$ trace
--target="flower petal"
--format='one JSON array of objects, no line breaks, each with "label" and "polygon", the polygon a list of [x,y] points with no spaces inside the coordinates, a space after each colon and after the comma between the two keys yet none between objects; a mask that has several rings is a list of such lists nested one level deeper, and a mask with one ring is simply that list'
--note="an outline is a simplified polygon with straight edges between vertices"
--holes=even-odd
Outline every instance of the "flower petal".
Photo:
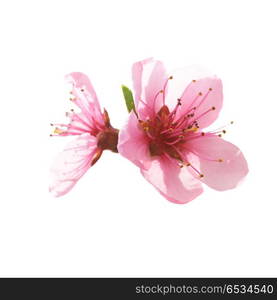
[{"label": "flower petal", "polygon": [[117,147],[120,154],[128,159],[141,168],[147,169],[150,165],[152,160],[151,159],[148,147],[148,142],[144,132],[139,128],[138,120],[134,112],[132,111],[129,116],[129,118],[125,126],[120,130],[119,134],[119,138]]},{"label": "flower petal", "polygon": [[141,169],[141,172],[146,179],[168,200],[175,203],[179,204],[183,204],[188,202],[192,200],[201,194],[203,190],[200,181],[193,177],[190,173],[187,168],[180,168],[176,162],[172,161],[165,157],[162,157],[158,160],[153,160],[150,168],[146,170]]},{"label": "flower petal", "polygon": [[83,134],[73,141],[69,143],[63,152],[59,154],[54,163],[50,171],[52,181],[49,190],[56,196],[61,196],[65,194],[70,191],[77,182],[91,166],[93,162],[100,157],[102,151],[97,148],[97,139],[89,134]]},{"label": "flower petal", "polygon": [[91,135],[95,135],[98,133],[98,129],[99,129],[94,123],[92,118],[91,117],[90,122],[82,112],[78,113],[74,112],[70,112],[66,114],[70,119],[70,121],[68,125],[68,129],[73,132],[76,132],[80,134],[85,133],[87,132],[93,134]]},{"label": "flower petal", "polygon": [[200,180],[216,190],[225,190],[235,188],[239,183],[248,173],[248,166],[243,154],[242,153],[239,148],[232,144],[215,135],[210,135],[186,142],[186,148],[191,150],[199,158],[200,168],[205,177]]},{"label": "flower petal", "polygon": [[[222,84],[220,79],[211,74],[211,72],[203,68],[196,66],[190,66],[170,73],[174,78],[168,83],[168,91],[166,99],[166,103],[171,109],[177,104],[177,99],[181,99],[182,104],[178,110],[176,116],[177,118],[187,114],[188,111],[195,113],[195,118],[198,122],[200,128],[205,128],[215,121],[222,107],[223,101]],[[193,107],[197,107],[195,111],[191,111]],[[216,110],[211,110],[213,106]]]},{"label": "flower petal", "polygon": [[[166,72],[162,62],[150,58],[145,60],[135,63],[132,68],[132,72],[133,80],[135,95],[136,106],[138,113],[141,118],[145,119],[150,116],[153,112],[158,110],[158,109],[162,104],[163,94],[159,93],[163,88],[167,78]],[[155,97],[158,93],[158,97],[155,102]],[[141,102],[140,100],[146,103],[146,105]]]},{"label": "flower petal", "polygon": [[97,96],[91,83],[89,79],[85,74],[78,72],[74,72],[66,75],[66,79],[73,84],[73,91],[72,89],[73,99],[74,103],[82,110],[83,115],[85,115],[87,122],[91,125],[95,125],[94,123],[98,122],[102,126],[104,123],[103,118]]}]

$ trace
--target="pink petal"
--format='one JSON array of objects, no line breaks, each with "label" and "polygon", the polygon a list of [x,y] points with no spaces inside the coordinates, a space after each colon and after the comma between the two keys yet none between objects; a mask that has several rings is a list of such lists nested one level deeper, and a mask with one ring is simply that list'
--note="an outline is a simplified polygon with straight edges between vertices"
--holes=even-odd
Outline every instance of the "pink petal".
[{"label": "pink petal", "polygon": [[144,132],[139,128],[139,124],[136,116],[133,111],[129,114],[129,118],[125,126],[120,130],[119,135],[118,145],[117,147],[120,154],[128,159],[141,168],[148,168],[151,162],[150,153],[149,154],[148,143],[147,138]]},{"label": "pink petal", "polygon": [[192,200],[201,194],[203,190],[199,181],[191,175],[187,168],[181,168],[174,162],[162,156],[159,160],[154,160],[148,170],[141,169],[142,174],[166,199],[172,202],[179,204],[183,204],[188,202]]},{"label": "pink petal", "polygon": [[82,111],[85,116],[87,121],[91,124],[97,122],[102,125],[104,124],[103,118],[97,96],[91,83],[89,79],[85,74],[78,72],[74,72],[66,75],[66,79],[73,84],[72,97],[73,101]]},{"label": "pink petal", "polygon": [[[215,135],[208,136],[204,136],[201,138],[186,142],[186,148],[192,150],[199,158],[201,172],[205,176],[200,180],[216,190],[223,190],[235,188],[248,173],[248,165],[242,153],[239,148],[232,144]],[[219,159],[224,161],[222,162],[218,162]]]},{"label": "pink petal", "polygon": [[63,152],[59,154],[54,163],[50,171],[52,181],[49,190],[56,196],[61,196],[65,194],[70,191],[77,182],[91,166],[92,161],[96,158],[97,155],[100,155],[99,151],[97,147],[97,139],[89,134],[83,134],[73,141],[68,144]]},{"label": "pink petal", "polygon": [[[215,121],[222,107],[223,98],[221,81],[213,75],[207,70],[197,66],[190,66],[170,73],[173,77],[173,79],[169,81],[168,87],[168,91],[166,99],[166,104],[172,109],[176,104],[178,99],[182,99],[182,104],[178,110],[177,117],[179,117],[185,114],[189,111],[195,113],[195,120],[196,118],[209,110],[211,111],[200,117],[198,122],[201,129],[208,126]],[[194,107],[198,108],[194,111],[190,110]],[[215,111],[210,109],[215,106]],[[208,91],[211,87],[212,91]],[[202,92],[202,95],[197,95]]]},{"label": "pink petal", "polygon": [[[160,93],[156,101],[154,101],[156,95],[162,90],[167,79],[166,72],[162,62],[150,58],[136,63],[133,65],[132,72],[133,80],[135,95],[136,107],[140,117],[144,119],[151,115],[153,111],[158,109],[162,104],[163,95]],[[141,100],[147,104],[147,106],[143,104],[140,100]]]}]

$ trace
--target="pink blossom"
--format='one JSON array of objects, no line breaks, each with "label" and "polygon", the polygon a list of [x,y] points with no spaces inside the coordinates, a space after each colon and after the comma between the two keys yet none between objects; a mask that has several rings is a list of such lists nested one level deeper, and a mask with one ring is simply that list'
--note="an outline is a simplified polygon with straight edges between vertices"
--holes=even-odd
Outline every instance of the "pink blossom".
[{"label": "pink blossom", "polygon": [[124,156],[139,167],[143,176],[167,199],[175,203],[186,203],[192,200],[202,193],[202,182],[219,191],[235,188],[248,172],[247,163],[241,151],[234,145],[222,139],[223,130],[204,132],[203,129],[213,123],[221,110],[223,98],[221,80],[214,76],[207,75],[192,68],[183,72],[178,71],[168,75],[165,70],[162,62],[148,59],[134,64],[132,71],[135,95],[135,110],[130,113],[128,121],[119,134],[118,151]]},{"label": "pink blossom", "polygon": [[68,144],[62,153],[59,154],[51,169],[51,173],[52,181],[49,190],[56,196],[62,196],[71,190],[76,183],[93,164],[100,158],[103,151],[107,149],[117,153],[118,130],[113,128],[110,123],[109,117],[107,111],[102,112],[94,89],[87,75],[77,72],[66,75],[66,79],[72,84],[71,98],[69,99],[80,108],[80,112],[77,113],[72,110],[67,114],[70,120],[68,124],[50,124],[56,126],[54,132],[51,136],[76,136],[76,139]]}]

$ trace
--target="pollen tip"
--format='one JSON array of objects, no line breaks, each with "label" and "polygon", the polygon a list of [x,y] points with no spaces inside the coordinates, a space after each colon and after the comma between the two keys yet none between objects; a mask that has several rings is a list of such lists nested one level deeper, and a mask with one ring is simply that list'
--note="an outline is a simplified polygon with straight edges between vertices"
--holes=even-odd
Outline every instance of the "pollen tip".
[{"label": "pollen tip", "polygon": [[217,136],[222,137],[222,135],[220,134]]},{"label": "pollen tip", "polygon": [[230,124],[234,124],[234,121],[231,121]]},{"label": "pollen tip", "polygon": [[200,174],[199,177],[202,178],[204,177],[204,174]]},{"label": "pollen tip", "polygon": [[54,124],[52,123],[50,123],[50,126],[54,126]]},{"label": "pollen tip", "polygon": [[223,159],[218,159],[218,162],[223,162]]},{"label": "pollen tip", "polygon": [[170,76],[169,79],[172,80],[173,78],[173,76]]},{"label": "pollen tip", "polygon": [[62,130],[57,127],[56,127],[54,131],[55,134],[59,134],[63,133],[63,130]]},{"label": "pollen tip", "polygon": [[197,80],[193,80],[191,81],[195,83],[196,81]]},{"label": "pollen tip", "polygon": [[213,106],[212,109],[213,110],[215,110],[217,108]]},{"label": "pollen tip", "polygon": [[165,92],[162,90],[160,90],[161,95],[163,93]]},{"label": "pollen tip", "polygon": [[226,134],[226,130],[221,131],[225,134]]},{"label": "pollen tip", "polygon": [[182,168],[185,166],[181,164],[180,163],[179,167]]},{"label": "pollen tip", "polygon": [[199,92],[198,95],[201,96],[202,94],[202,92]]},{"label": "pollen tip", "polygon": [[200,134],[203,136],[206,134],[203,132]]},{"label": "pollen tip", "polygon": [[212,88],[209,88],[209,91],[212,91]]},{"label": "pollen tip", "polygon": [[84,89],[82,87],[81,92],[84,92]]},{"label": "pollen tip", "polygon": [[186,164],[187,168],[188,167],[192,165],[189,163]]}]

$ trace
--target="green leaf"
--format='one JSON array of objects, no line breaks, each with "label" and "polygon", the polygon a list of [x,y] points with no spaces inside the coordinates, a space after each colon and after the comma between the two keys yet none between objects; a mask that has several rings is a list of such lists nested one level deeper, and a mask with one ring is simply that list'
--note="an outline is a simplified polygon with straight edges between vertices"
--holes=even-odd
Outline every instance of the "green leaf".
[{"label": "green leaf", "polygon": [[125,104],[126,102],[127,109],[129,113],[130,113],[133,109],[135,113],[135,108],[133,95],[131,90],[127,87],[123,85],[121,86],[122,88],[123,93],[125,100]]}]

